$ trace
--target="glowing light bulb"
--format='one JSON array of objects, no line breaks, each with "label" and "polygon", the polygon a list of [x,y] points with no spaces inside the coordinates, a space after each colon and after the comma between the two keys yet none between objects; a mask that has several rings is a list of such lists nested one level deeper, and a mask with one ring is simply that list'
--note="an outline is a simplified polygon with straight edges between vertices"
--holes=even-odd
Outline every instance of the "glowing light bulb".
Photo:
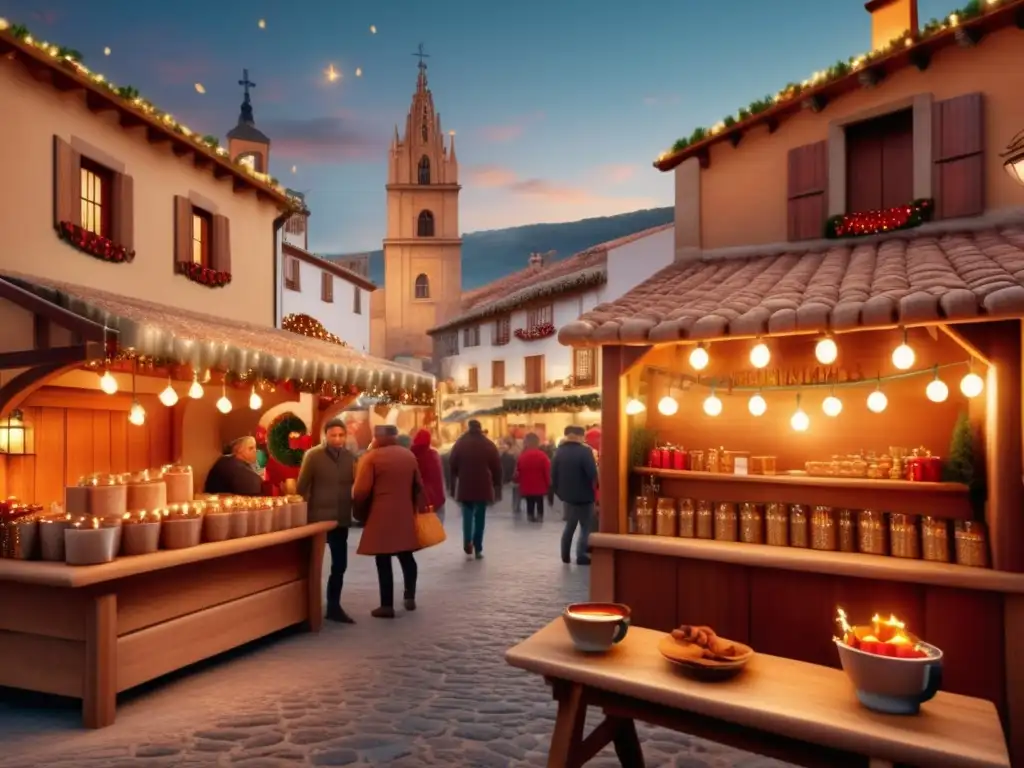
[{"label": "glowing light bulb", "polygon": [[722,400],[713,393],[704,400],[703,409],[706,415],[715,417],[721,414],[723,409]]},{"label": "glowing light bulb", "polygon": [[940,403],[946,401],[949,394],[948,386],[940,379],[937,377],[926,386],[926,396],[931,402]]},{"label": "glowing light bulb", "polygon": [[771,357],[770,349],[765,343],[759,342],[750,350],[750,361],[753,366],[760,369],[765,367],[769,364]]},{"label": "glowing light bulb", "polygon": [[751,397],[748,402],[748,409],[751,415],[758,417],[764,415],[767,409],[767,404],[762,395],[759,392]]},{"label": "glowing light bulb", "polygon": [[794,431],[803,432],[807,431],[809,427],[810,421],[809,417],[803,409],[798,407],[798,410],[791,416],[791,426]]},{"label": "glowing light bulb", "polygon": [[679,409],[679,405],[677,401],[669,395],[661,398],[658,404],[658,410],[662,415],[669,416],[675,415]]},{"label": "glowing light bulb", "polygon": [[262,406],[263,402],[261,397],[256,391],[253,387],[249,400],[249,406],[251,410],[259,410]]},{"label": "glowing light bulb", "polygon": [[984,382],[981,376],[971,371],[963,377],[960,383],[960,389],[963,395],[969,398],[974,398],[981,394],[984,388]]},{"label": "glowing light bulb", "polygon": [[225,396],[227,395],[223,395],[217,400],[216,405],[217,409],[223,414],[229,413],[232,409],[232,404],[230,400]]},{"label": "glowing light bulb", "polygon": [[188,396],[193,399],[199,399],[203,397],[204,392],[203,388],[198,379],[194,377],[193,381],[188,390]]},{"label": "glowing light bulb", "polygon": [[694,370],[700,371],[705,369],[709,362],[709,355],[706,349],[702,346],[696,346],[691,352],[689,356],[689,363]]},{"label": "glowing light bulb", "polygon": [[838,348],[834,340],[829,336],[818,341],[815,348],[815,355],[818,362],[824,365],[829,365],[835,362],[838,356]]},{"label": "glowing light bulb", "polygon": [[822,409],[826,416],[835,417],[841,413],[843,406],[842,401],[837,397],[833,395],[830,395],[825,398],[822,404]]},{"label": "glowing light bulb", "polygon": [[114,376],[109,371],[105,371],[100,378],[99,385],[101,390],[108,395],[114,395],[118,390],[118,384]]},{"label": "glowing light bulb", "polygon": [[875,413],[881,413],[886,409],[888,402],[886,395],[879,388],[870,394],[867,399],[867,406],[869,410]]},{"label": "glowing light bulb", "polygon": [[128,420],[132,425],[139,426],[144,425],[146,418],[146,413],[144,407],[136,400],[131,405],[128,416]]},{"label": "glowing light bulb", "polygon": [[170,381],[168,381],[167,387],[159,393],[158,398],[163,405],[167,407],[172,407],[177,403],[179,398]]},{"label": "glowing light bulb", "polygon": [[894,366],[900,370],[909,370],[914,364],[916,356],[912,348],[905,341],[895,348],[892,354],[892,361]]},{"label": "glowing light bulb", "polygon": [[645,411],[646,409],[645,405],[639,400],[635,398],[631,398],[627,403],[625,407],[625,413],[630,416],[635,416]]}]

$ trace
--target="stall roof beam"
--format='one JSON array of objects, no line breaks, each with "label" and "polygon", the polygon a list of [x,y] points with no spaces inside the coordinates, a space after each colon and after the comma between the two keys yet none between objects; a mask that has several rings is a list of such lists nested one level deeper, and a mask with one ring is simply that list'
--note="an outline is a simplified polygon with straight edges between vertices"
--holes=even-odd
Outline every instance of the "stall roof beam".
[{"label": "stall roof beam", "polygon": [[109,339],[116,337],[116,333],[100,324],[73,312],[11,282],[5,278],[0,278],[0,299],[4,299],[69,331],[85,341],[105,342]]},{"label": "stall roof beam", "polygon": [[38,366],[61,365],[66,365],[104,358],[105,346],[101,343],[91,341],[83,344],[68,346],[0,353],[0,370],[5,370]]}]

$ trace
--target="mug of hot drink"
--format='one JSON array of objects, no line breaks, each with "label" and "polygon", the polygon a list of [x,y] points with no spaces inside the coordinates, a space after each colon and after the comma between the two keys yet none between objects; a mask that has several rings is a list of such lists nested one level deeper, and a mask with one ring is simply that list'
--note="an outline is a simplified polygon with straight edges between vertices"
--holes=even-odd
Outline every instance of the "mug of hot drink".
[{"label": "mug of hot drink", "polygon": [[577,649],[586,652],[605,652],[625,638],[630,624],[630,608],[626,605],[614,603],[575,603],[567,606],[563,613],[563,619]]}]

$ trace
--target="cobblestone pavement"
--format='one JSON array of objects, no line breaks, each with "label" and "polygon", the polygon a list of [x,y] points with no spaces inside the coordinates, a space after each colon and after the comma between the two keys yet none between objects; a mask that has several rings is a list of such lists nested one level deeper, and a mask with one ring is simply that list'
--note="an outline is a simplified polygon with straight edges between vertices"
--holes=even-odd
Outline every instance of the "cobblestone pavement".
[{"label": "cobblestone pavement", "polygon": [[[140,768],[236,766],[240,768],[273,768],[288,766],[358,766],[499,768],[544,765],[556,709],[541,678],[508,667],[503,651],[556,616],[567,602],[586,598],[587,569],[562,564],[558,556],[559,521],[550,511],[544,525],[528,524],[501,510],[489,514],[484,561],[466,561],[461,551],[458,514],[448,513],[449,541],[418,556],[420,564],[419,610],[390,621],[372,619],[367,612],[377,605],[376,575],[370,558],[352,556],[343,602],[359,623],[352,627],[327,624],[319,635],[290,632],[121,697],[116,725],[99,731],[82,730],[77,702],[60,705],[0,692],[0,768]],[[663,730],[641,729],[650,768],[769,768],[783,764]],[[589,765],[606,768],[619,764],[608,748]]]}]

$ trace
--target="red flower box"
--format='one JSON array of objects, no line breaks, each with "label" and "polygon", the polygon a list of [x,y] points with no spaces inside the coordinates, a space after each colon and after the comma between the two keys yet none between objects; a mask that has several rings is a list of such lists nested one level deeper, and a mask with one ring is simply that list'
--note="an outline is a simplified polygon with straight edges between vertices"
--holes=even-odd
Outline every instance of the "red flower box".
[{"label": "red flower box", "polygon": [[919,226],[932,218],[934,207],[933,200],[923,198],[906,205],[892,208],[839,215],[829,218],[826,224],[826,237],[831,239],[855,236],[864,236],[906,229]]},{"label": "red flower box", "polygon": [[530,328],[519,328],[514,331],[514,336],[519,339],[525,341],[530,341],[537,340],[549,337],[555,334],[556,330],[554,325],[550,323],[546,323]]},{"label": "red flower box", "polygon": [[122,263],[134,261],[135,251],[116,244],[112,241],[71,222],[67,221],[62,221],[57,229],[59,236],[78,250],[102,260],[113,263]]},{"label": "red flower box", "polygon": [[231,282],[232,277],[229,272],[215,270],[200,264],[192,263],[181,263],[179,262],[177,266],[178,273],[183,275],[192,281],[211,288],[219,287],[223,287]]}]

